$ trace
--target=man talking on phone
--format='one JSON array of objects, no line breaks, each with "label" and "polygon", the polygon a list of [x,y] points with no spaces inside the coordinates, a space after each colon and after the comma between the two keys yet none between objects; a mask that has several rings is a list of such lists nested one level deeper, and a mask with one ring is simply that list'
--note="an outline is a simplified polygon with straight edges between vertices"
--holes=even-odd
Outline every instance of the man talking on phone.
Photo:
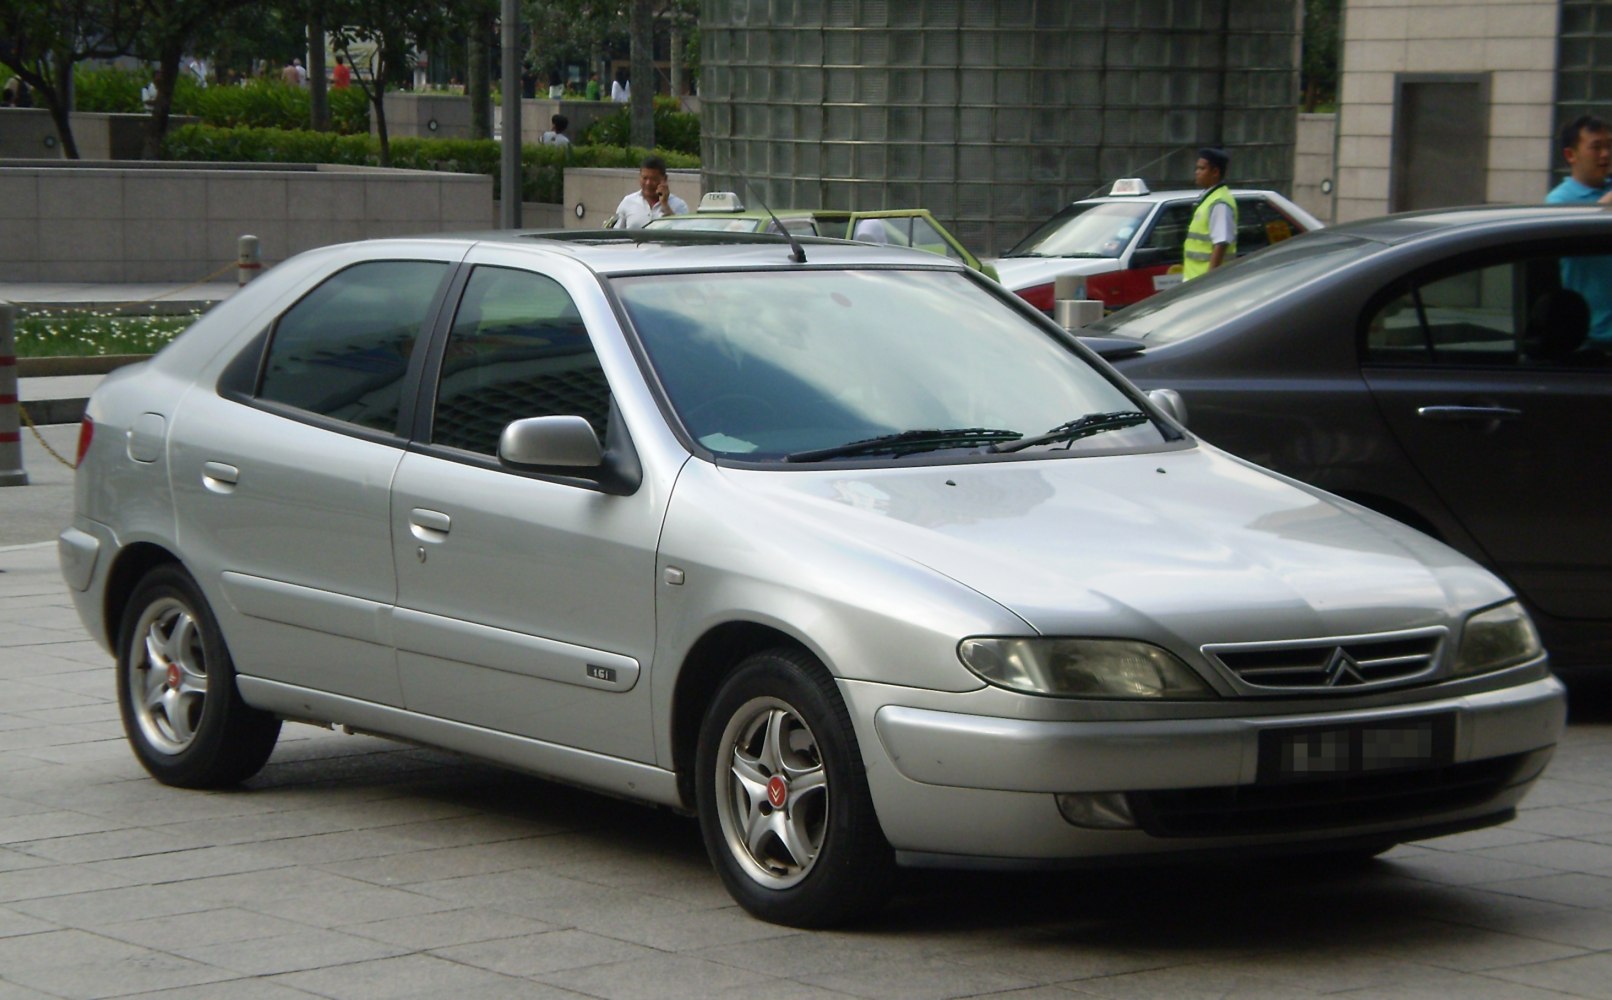
[{"label": "man talking on phone", "polygon": [[642,228],[651,220],[669,215],[686,214],[689,210],[685,201],[670,192],[665,161],[661,157],[651,155],[641,162],[639,189],[623,197],[615,213],[615,228]]}]

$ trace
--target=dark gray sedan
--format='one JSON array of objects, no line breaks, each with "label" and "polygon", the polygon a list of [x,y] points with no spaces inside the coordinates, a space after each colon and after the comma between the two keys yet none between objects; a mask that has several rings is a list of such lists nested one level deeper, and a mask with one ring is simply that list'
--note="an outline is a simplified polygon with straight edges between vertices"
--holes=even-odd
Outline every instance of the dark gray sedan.
[{"label": "dark gray sedan", "polygon": [[1194,431],[1236,454],[1351,499],[1433,534],[1503,574],[1529,605],[1558,664],[1612,661],[1612,480],[1602,462],[1612,423],[1612,342],[1594,335],[1612,331],[1612,317],[1591,305],[1612,296],[1595,278],[1612,270],[1612,212],[1596,208],[1515,206],[1405,214],[1358,222],[1293,239],[1220,272],[1116,313],[1088,332],[1141,341],[1112,344],[1104,351],[1124,374],[1145,388],[1170,387],[1183,394]]}]

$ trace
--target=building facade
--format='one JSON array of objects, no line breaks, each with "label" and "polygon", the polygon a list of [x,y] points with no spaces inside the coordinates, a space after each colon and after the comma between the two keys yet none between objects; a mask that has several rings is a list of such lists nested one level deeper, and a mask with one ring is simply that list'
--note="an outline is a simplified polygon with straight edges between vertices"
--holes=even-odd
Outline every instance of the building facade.
[{"label": "building facade", "polygon": [[704,0],[701,22],[702,147],[706,190],[734,190],[777,207],[856,209],[927,207],[979,253],[1000,253],[1068,202],[1105,188],[1118,176],[1142,176],[1154,185],[1190,185],[1198,146],[1217,143],[1231,150],[1233,182],[1289,190],[1292,181],[1301,1],[1297,0]]},{"label": "building facade", "polygon": [[1415,0],[1348,0],[1345,4],[1336,162],[1335,219],[1343,221],[1397,211],[1480,203],[1539,202],[1563,170],[1555,136],[1564,122],[1585,111],[1612,117],[1612,5],[1600,0]]}]

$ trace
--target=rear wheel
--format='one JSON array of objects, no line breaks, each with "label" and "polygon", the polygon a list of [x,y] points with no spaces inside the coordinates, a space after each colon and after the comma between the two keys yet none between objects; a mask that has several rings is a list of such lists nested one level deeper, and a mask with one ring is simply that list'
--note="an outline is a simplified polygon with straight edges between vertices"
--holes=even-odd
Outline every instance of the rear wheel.
[{"label": "rear wheel", "polygon": [[259,771],[273,750],[281,726],[278,718],[245,705],[236,688],[233,664],[211,610],[190,575],[171,563],[151,570],[133,590],[119,629],[117,668],[119,703],[126,734],[139,762],[160,782],[181,787],[210,788],[237,784]]},{"label": "rear wheel", "polygon": [[893,869],[892,853],[877,823],[848,713],[830,676],[814,658],[794,649],[776,649],[751,656],[723,683],[702,725],[698,749],[696,785],[702,829],[709,854],[730,893],[747,911],[765,920],[800,927],[825,927],[861,917],[883,904]]}]

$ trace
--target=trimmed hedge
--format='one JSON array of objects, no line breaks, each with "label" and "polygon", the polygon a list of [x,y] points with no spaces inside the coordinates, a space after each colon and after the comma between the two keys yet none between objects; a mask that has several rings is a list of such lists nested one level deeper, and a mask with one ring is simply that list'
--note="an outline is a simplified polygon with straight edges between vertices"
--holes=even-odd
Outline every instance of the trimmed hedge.
[{"label": "trimmed hedge", "polygon": [[[257,128],[221,128],[194,124],[171,131],[164,144],[163,159],[222,162],[325,163],[378,166],[380,158],[379,140],[368,135],[342,135],[312,131]],[[565,167],[637,167],[647,153],[643,148],[599,145],[561,147],[523,144],[523,200],[553,203],[563,202],[563,176]],[[392,167],[483,174],[493,177],[495,198],[499,196],[502,148],[497,141],[400,137],[390,141]],[[698,168],[700,158],[672,150],[657,149],[671,167]]]},{"label": "trimmed hedge", "polygon": [[[276,79],[254,79],[241,86],[215,85],[203,88],[187,74],[181,74],[176,83],[172,107],[173,114],[199,117],[207,125],[222,127],[242,126],[304,130],[311,122],[311,98],[306,88],[293,86]],[[76,70],[74,78],[76,108],[81,111],[129,113],[144,113],[139,91],[152,78],[149,72],[112,68]],[[328,90],[332,127],[339,134],[361,134],[369,132],[369,105],[364,93],[356,87]]]}]

